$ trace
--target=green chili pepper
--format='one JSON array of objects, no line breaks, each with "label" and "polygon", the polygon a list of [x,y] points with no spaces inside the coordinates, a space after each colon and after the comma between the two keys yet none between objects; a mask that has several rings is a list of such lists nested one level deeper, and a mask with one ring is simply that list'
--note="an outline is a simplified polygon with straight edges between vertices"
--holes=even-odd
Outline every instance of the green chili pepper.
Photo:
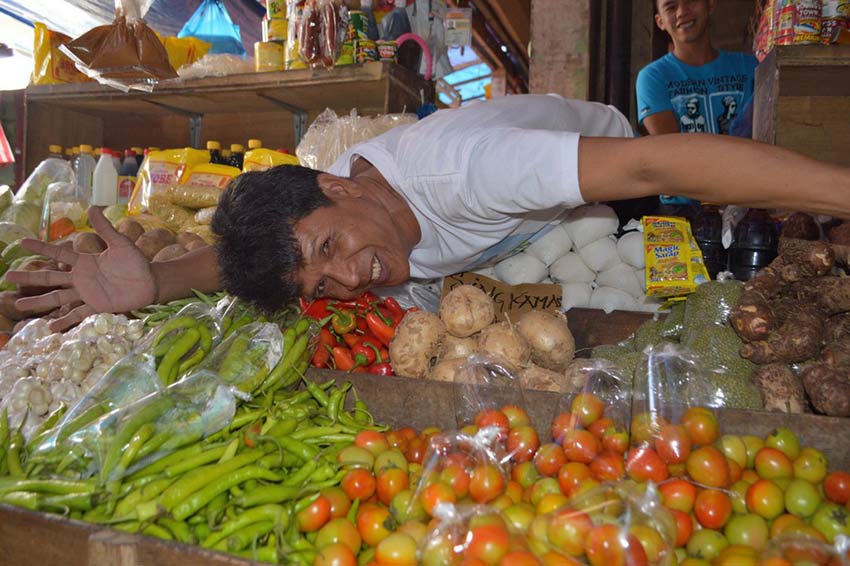
[{"label": "green chili pepper", "polygon": [[322,407],[327,408],[329,401],[328,395],[325,392],[320,386],[310,380],[304,379],[305,387],[311,394],[318,404]]},{"label": "green chili pepper", "polygon": [[0,503],[12,505],[32,510],[37,510],[41,498],[38,493],[28,492],[12,492],[10,493],[0,495]]},{"label": "green chili pepper", "polygon": [[137,429],[137,430],[130,439],[119,460],[118,465],[118,470],[126,470],[136,459],[139,451],[146,441],[152,437],[156,429],[156,425],[151,422],[147,422]]},{"label": "green chili pepper", "polygon": [[39,509],[67,512],[74,511],[90,511],[93,507],[93,495],[84,493],[71,493],[69,494],[50,496],[42,498],[39,504]]},{"label": "green chili pepper", "polygon": [[177,375],[183,375],[190,369],[199,364],[205,357],[208,352],[199,346],[193,353],[179,364],[177,371]]},{"label": "green chili pepper", "polygon": [[199,324],[198,320],[191,316],[186,315],[184,316],[174,317],[160,327],[151,345],[151,349],[155,349],[158,344],[170,333],[176,330],[193,328]]},{"label": "green chili pepper", "polygon": [[159,525],[165,528],[170,532],[174,539],[180,542],[190,544],[194,542],[194,537],[186,523],[165,517],[159,517],[156,522]]},{"label": "green chili pepper", "polygon": [[301,441],[288,437],[279,438],[280,446],[286,451],[300,458],[305,462],[314,458],[318,453],[317,449]]},{"label": "green chili pepper", "polygon": [[150,524],[142,529],[142,533],[146,535],[166,540],[173,540],[173,537],[169,531],[162,527],[158,525],[154,524]]},{"label": "green chili pepper", "polygon": [[134,481],[144,477],[157,474],[163,471],[169,466],[199,453],[207,447],[200,444],[193,444],[170,454],[154,462],[135,472],[128,477],[128,481]]},{"label": "green chili pepper", "polygon": [[7,477],[0,479],[0,494],[3,494],[16,491],[28,491],[60,495],[75,494],[92,494],[95,490],[95,486],[91,481],[83,480],[39,479],[20,479]]},{"label": "green chili pepper", "polygon": [[309,460],[299,469],[295,472],[290,474],[281,484],[283,486],[298,486],[306,482],[309,477],[314,473],[318,466],[318,462],[315,460]]},{"label": "green chili pepper", "polygon": [[132,491],[119,501],[115,507],[114,514],[115,517],[124,517],[131,514],[138,504],[148,501],[156,497],[175,481],[173,478],[161,478]]},{"label": "green chili pepper", "polygon": [[167,395],[163,395],[140,408],[118,429],[104,457],[100,472],[100,477],[102,481],[110,477],[111,473],[121,457],[123,451],[129,442],[142,426],[159,418],[173,407],[173,400]]},{"label": "green chili pepper", "polygon": [[217,495],[249,479],[261,479],[271,481],[280,481],[279,475],[258,466],[249,465],[219,477],[206,485],[173,507],[171,514],[175,519],[182,520],[193,514],[213,499]]},{"label": "green chili pepper", "polygon": [[202,323],[198,327],[198,329],[200,336],[199,344],[201,349],[205,352],[209,352],[212,348],[212,333],[209,327],[206,324]]},{"label": "green chili pepper", "polygon": [[179,362],[199,341],[200,334],[196,328],[188,328],[180,337],[168,351],[165,355],[157,368],[157,372],[164,385],[170,385],[173,381],[173,376],[177,370]]},{"label": "green chili pepper", "polygon": [[228,448],[226,445],[218,445],[210,448],[193,456],[185,458],[180,461],[166,467],[163,471],[166,477],[174,478],[188,471],[203,465],[219,460]]},{"label": "green chili pepper", "polygon": [[215,548],[232,552],[238,551],[242,550],[251,545],[256,543],[256,541],[266,535],[274,529],[276,523],[273,521],[260,521],[247,526],[231,534],[226,540],[218,544],[224,544],[224,548],[219,548],[217,544]]},{"label": "green chili pepper", "polygon": [[236,504],[244,508],[251,508],[259,505],[275,503],[281,503],[292,500],[299,496],[303,490],[300,486],[284,485],[265,485],[246,492],[235,500]]},{"label": "green chili pepper", "polygon": [[277,549],[273,546],[264,546],[254,549],[241,551],[234,553],[239,557],[254,561],[254,562],[275,564],[279,562],[279,559]]},{"label": "green chili pepper", "polygon": [[276,524],[280,523],[284,529],[288,526],[289,517],[281,505],[268,504],[251,508],[240,514],[236,520],[226,523],[216,532],[211,534],[202,541],[201,545],[207,548],[212,548],[221,541],[226,539],[229,535],[247,526],[257,522],[266,521],[271,521]]},{"label": "green chili pepper", "polygon": [[25,445],[25,440],[19,429],[11,433],[9,448],[6,453],[6,463],[8,467],[8,474],[15,477],[25,477],[20,455],[21,450]]}]

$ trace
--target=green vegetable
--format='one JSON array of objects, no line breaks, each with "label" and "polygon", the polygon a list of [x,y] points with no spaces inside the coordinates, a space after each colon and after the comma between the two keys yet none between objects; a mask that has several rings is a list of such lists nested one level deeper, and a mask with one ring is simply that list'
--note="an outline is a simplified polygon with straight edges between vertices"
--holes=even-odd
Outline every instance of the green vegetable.
[{"label": "green vegetable", "polygon": [[23,227],[33,234],[37,234],[40,230],[41,218],[41,206],[22,201],[14,202],[0,214],[0,222],[8,222],[16,224]]},{"label": "green vegetable", "polygon": [[[0,185],[0,214],[8,208],[12,204],[13,200],[13,195],[12,191],[8,185]],[[0,240],[4,240],[1,236]]]}]

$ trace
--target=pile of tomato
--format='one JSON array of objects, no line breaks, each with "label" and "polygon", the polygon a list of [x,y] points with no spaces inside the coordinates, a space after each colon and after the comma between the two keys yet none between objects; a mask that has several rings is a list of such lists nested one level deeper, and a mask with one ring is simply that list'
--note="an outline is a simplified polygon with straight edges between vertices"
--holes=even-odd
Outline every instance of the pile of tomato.
[{"label": "pile of tomato", "polygon": [[[841,564],[828,546],[841,534],[850,536],[850,474],[839,471],[828,473],[826,457],[814,448],[802,447],[793,431],[781,427],[765,437],[723,435],[715,413],[698,406],[687,410],[671,423],[655,414],[636,415],[630,424],[631,438],[622,424],[605,415],[606,404],[593,394],[583,393],[574,397],[570,409],[552,421],[552,442],[542,442],[525,411],[516,405],[481,412],[461,433],[470,436],[486,426],[498,428],[497,460],[488,460],[463,451],[441,450],[446,437],[438,429],[359,432],[353,444],[340,451],[338,461],[344,472],[340,486],[328,488],[295,518],[303,531],[310,533],[319,552],[315,565],[371,564],[381,566],[448,564],[513,566],[577,564],[632,566],[679,564],[686,566],[796,566],[800,564]],[[662,506],[654,511],[657,522],[637,521],[605,493],[606,486],[633,484],[640,493],[651,483],[656,486]],[[440,503],[486,505],[453,528],[437,518]],[[774,539],[792,535],[797,545],[789,556],[762,557],[760,553]],[[587,498],[598,503],[595,511],[575,503]]]},{"label": "pile of tomato", "polygon": [[388,348],[398,325],[407,313],[417,308],[403,309],[393,297],[381,298],[368,291],[354,299],[346,301],[324,298],[309,301],[301,299],[301,307],[303,314],[317,320],[321,327],[318,344],[311,362],[314,367],[358,373],[370,373],[380,375],[394,375]]}]

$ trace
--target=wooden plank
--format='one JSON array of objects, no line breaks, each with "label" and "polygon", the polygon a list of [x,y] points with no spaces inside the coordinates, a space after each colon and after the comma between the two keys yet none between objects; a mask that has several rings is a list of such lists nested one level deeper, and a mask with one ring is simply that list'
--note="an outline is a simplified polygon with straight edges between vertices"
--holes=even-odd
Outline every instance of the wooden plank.
[{"label": "wooden plank", "polygon": [[590,54],[591,0],[532,0],[531,9],[531,52],[529,93],[557,93],[569,98],[585,100],[589,97],[590,75]]},{"label": "wooden plank", "polygon": [[597,346],[607,344],[615,344],[629,338],[641,324],[653,317],[650,313],[631,311],[616,311],[606,314],[597,309],[583,308],[573,308],[566,312],[568,324],[576,342],[577,355],[584,357],[589,357],[589,350]]},{"label": "wooden plank", "polygon": [[850,153],[847,149],[850,145],[850,97],[829,97],[813,96],[791,97],[780,96],[776,103],[776,131],[774,135],[774,143],[779,146],[792,149],[819,160],[850,166]]},{"label": "wooden plank", "polygon": [[101,144],[104,133],[104,118],[73,110],[68,110],[52,104],[26,101],[26,127],[24,135],[24,170],[28,175],[35,166],[49,155],[49,144],[60,144],[64,147],[85,144]]}]

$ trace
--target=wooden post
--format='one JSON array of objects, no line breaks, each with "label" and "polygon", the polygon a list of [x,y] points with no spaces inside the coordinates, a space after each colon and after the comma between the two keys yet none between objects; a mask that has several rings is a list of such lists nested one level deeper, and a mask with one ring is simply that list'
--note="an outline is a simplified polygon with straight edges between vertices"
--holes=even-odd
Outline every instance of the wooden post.
[{"label": "wooden post", "polygon": [[139,537],[134,535],[111,530],[104,530],[93,534],[89,539],[88,554],[88,565],[93,566],[138,566],[140,562],[137,553],[139,541]]},{"label": "wooden post", "polygon": [[557,93],[569,98],[587,100],[590,95],[590,66],[591,0],[531,0],[531,30],[530,93]]}]

